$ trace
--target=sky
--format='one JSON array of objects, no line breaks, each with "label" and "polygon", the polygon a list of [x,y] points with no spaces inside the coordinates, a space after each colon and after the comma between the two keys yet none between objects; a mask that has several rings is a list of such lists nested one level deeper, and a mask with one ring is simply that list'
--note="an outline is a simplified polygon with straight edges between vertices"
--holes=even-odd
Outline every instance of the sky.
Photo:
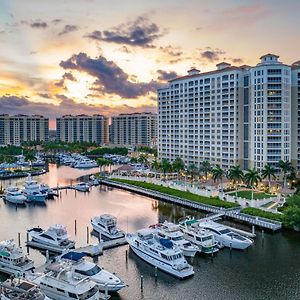
[{"label": "sky", "polygon": [[215,69],[217,63],[225,61],[237,66],[245,64],[252,65],[257,64],[261,55],[268,53],[277,54],[284,63],[290,64],[300,59],[299,16],[300,0],[266,0],[262,1],[232,0],[80,0],[0,0],[0,113],[17,114],[41,114],[50,118],[50,128],[55,126],[54,118],[67,114],[102,114],[108,116],[131,112],[156,111],[156,90],[171,79],[185,74],[191,67],[195,67],[203,72]]}]

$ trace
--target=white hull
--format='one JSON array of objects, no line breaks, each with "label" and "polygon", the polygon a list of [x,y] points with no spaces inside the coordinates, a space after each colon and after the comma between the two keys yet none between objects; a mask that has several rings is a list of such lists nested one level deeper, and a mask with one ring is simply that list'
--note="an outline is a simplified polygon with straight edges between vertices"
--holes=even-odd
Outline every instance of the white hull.
[{"label": "white hull", "polygon": [[228,239],[226,237],[226,239],[221,236],[215,236],[216,239],[219,243],[221,247],[226,247],[239,250],[244,250],[250,246],[251,244],[247,242],[239,241]]},{"label": "white hull", "polygon": [[7,274],[12,275],[10,274],[16,275],[20,275],[25,272],[28,271],[33,270],[34,268],[34,266],[32,262],[24,265],[24,266],[21,267],[13,265],[8,265],[0,261],[0,271]]},{"label": "white hull", "polygon": [[125,236],[124,232],[120,231],[116,234],[115,235],[111,235],[111,234],[103,230],[100,226],[93,222],[91,222],[92,226],[95,231],[109,239],[114,240],[112,239],[116,239],[123,238]]},{"label": "white hull", "polygon": [[[43,287],[42,291],[45,295],[49,297],[49,299],[56,300],[73,300],[78,298],[73,298],[68,296],[67,291],[66,293],[56,292],[58,291],[53,291],[53,289],[44,289]],[[92,296],[88,298],[83,298],[86,300],[97,300],[101,299],[100,297],[99,290],[97,293]]]},{"label": "white hull", "polygon": [[83,192],[88,192],[89,191],[89,187],[85,187],[75,186],[75,190]]},{"label": "white hull", "polygon": [[26,200],[26,197],[24,196],[20,197],[6,196],[5,195],[5,199],[8,203],[9,202],[13,204],[24,204]]},{"label": "white hull", "polygon": [[135,254],[145,261],[163,271],[169,274],[181,279],[184,278],[194,275],[193,267],[189,267],[184,270],[178,271],[180,270],[175,270],[172,266],[164,262],[158,258],[153,257],[144,252],[144,250],[141,250],[132,244],[134,242],[130,239],[127,239],[128,242],[131,248]]},{"label": "white hull", "polygon": [[189,249],[182,247],[179,248],[182,250],[184,256],[189,257],[194,257],[198,251],[197,249]]},{"label": "white hull", "polygon": [[41,202],[41,203],[45,202],[47,195],[45,194],[40,194],[36,195],[32,194],[27,194],[27,200],[30,201],[37,202]]}]

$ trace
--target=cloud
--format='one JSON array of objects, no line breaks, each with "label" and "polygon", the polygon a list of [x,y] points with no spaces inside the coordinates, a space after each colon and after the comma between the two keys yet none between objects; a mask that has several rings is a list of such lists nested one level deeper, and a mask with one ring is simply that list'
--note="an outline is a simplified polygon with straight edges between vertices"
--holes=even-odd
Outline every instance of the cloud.
[{"label": "cloud", "polygon": [[104,94],[116,94],[122,97],[127,98],[136,98],[145,95],[149,92],[154,92],[159,86],[158,82],[153,81],[146,83],[141,83],[129,81],[130,76],[121,69],[116,63],[112,61],[108,61],[105,57],[101,56],[94,59],[89,57],[84,53],[80,53],[73,56],[65,61],[61,61],[60,66],[67,70],[75,70],[86,73],[96,78],[93,89]]},{"label": "cloud", "polygon": [[155,23],[151,23],[146,17],[138,17],[135,21],[120,25],[110,30],[100,31],[96,30],[90,33],[85,36],[94,40],[127,45],[140,47],[147,48],[153,48],[155,47],[152,43],[157,39],[163,35],[163,34],[159,28]]},{"label": "cloud", "polygon": [[170,71],[158,70],[157,72],[159,75],[158,80],[163,81],[168,81],[173,79],[177,77],[179,77],[179,75],[174,71]]},{"label": "cloud", "polygon": [[121,105],[116,107],[112,107],[104,105],[89,105],[85,103],[78,103],[67,97],[60,94],[58,94],[51,97],[57,99],[60,103],[57,105],[50,103],[35,102],[31,102],[28,97],[21,97],[14,95],[8,95],[0,96],[0,109],[1,113],[6,114],[12,115],[17,114],[26,114],[28,115],[41,114],[51,119],[55,119],[57,117],[68,114],[88,114],[86,115],[100,114],[107,115],[107,116],[115,114],[116,110],[120,113],[151,111],[153,112],[156,111],[156,107],[152,105],[148,105],[139,107],[133,107],[126,105]]},{"label": "cloud", "polygon": [[63,76],[61,77],[63,78],[54,84],[58,87],[62,87],[65,88],[65,80],[67,80],[74,81],[74,82],[78,80],[73,76],[73,74],[69,72],[65,72]]},{"label": "cloud", "polygon": [[71,32],[77,31],[79,28],[78,26],[74,25],[65,25],[62,31],[57,34],[60,36],[67,34]]},{"label": "cloud", "polygon": [[172,45],[169,45],[165,47],[160,47],[159,49],[166,54],[170,55],[168,56],[177,57],[181,57],[183,53],[180,49],[181,48],[170,46]]},{"label": "cloud", "polygon": [[62,19],[53,19],[51,22],[56,25],[57,24],[62,22]]},{"label": "cloud", "polygon": [[219,60],[221,55],[225,54],[225,51],[224,51],[220,49],[213,49],[209,47],[204,51],[200,53],[201,57],[204,59],[209,61],[210,62],[214,62]]},{"label": "cloud", "polygon": [[244,63],[244,60],[241,58],[230,58],[233,63],[240,64]]},{"label": "cloud", "polygon": [[39,20],[29,23],[30,27],[38,29],[44,29],[48,27],[48,24],[46,22]]}]

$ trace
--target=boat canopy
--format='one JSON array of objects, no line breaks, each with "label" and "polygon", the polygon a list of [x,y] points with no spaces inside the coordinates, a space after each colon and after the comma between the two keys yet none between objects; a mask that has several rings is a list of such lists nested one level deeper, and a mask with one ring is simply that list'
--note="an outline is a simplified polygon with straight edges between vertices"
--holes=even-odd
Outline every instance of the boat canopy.
[{"label": "boat canopy", "polygon": [[184,224],[189,225],[191,225],[198,222],[196,219],[188,219],[190,220],[186,220],[182,223]]},{"label": "boat canopy", "polygon": [[166,248],[171,249],[173,246],[172,240],[171,242],[169,239],[160,239],[159,242],[160,240],[160,244]]},{"label": "boat canopy", "polygon": [[68,252],[61,256],[62,259],[67,259],[75,261],[79,261],[81,259],[85,256],[87,256],[83,253],[81,252],[77,252],[71,251],[69,252]]}]

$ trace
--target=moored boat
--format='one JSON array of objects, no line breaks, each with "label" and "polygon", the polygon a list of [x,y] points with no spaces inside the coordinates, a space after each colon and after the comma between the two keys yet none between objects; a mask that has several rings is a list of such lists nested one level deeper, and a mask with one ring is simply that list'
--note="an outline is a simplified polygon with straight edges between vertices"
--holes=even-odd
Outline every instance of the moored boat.
[{"label": "moored boat", "polygon": [[17,187],[9,186],[11,187],[6,188],[4,192],[4,199],[9,202],[15,204],[24,204],[27,198],[26,197]]},{"label": "moored boat", "polygon": [[191,276],[194,274],[193,267],[187,263],[180,248],[171,241],[167,239],[161,239],[157,237],[154,229],[142,229],[133,234],[127,234],[126,239],[134,253],[142,259],[161,270],[178,278],[183,278]]}]

